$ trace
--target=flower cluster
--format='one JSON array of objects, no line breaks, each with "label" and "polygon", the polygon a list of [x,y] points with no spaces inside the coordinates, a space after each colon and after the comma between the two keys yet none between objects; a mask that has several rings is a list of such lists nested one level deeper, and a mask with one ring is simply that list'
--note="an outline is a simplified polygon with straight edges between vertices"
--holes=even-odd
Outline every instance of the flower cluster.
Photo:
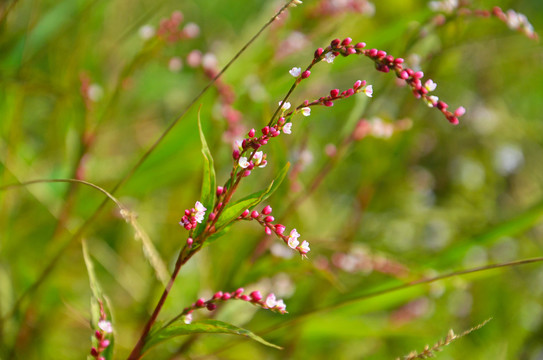
[{"label": "flower cluster", "polygon": [[187,230],[191,230],[196,228],[197,224],[202,222],[204,218],[206,209],[198,200],[195,204],[194,208],[189,209],[185,210],[185,214],[184,215],[179,223],[182,226]]},{"label": "flower cluster", "polygon": [[94,346],[91,348],[90,355],[94,358],[98,360],[105,360],[105,358],[101,355],[106,348],[110,345],[110,340],[106,339],[107,335],[113,332],[113,328],[111,323],[103,318],[97,323],[99,328],[95,333],[95,338],[97,342],[97,346]]},{"label": "flower cluster", "polygon": [[[386,73],[394,71],[397,77],[402,80],[411,87],[416,98],[422,98],[430,106],[439,109],[452,124],[458,124],[458,117],[462,116],[465,112],[464,108],[460,107],[453,112],[447,110],[448,106],[445,102],[441,101],[435,96],[428,95],[429,92],[434,90],[436,85],[430,78],[423,84],[422,79],[425,74],[421,71],[416,71],[403,66],[404,58],[395,58],[384,51],[376,49],[365,49],[366,44],[362,42],[357,43],[353,45],[351,38],[345,38],[344,40],[334,39],[329,46],[324,49],[320,48],[315,51],[314,57],[312,65],[322,61],[332,62],[338,55],[347,56],[357,54],[366,56],[374,61],[377,70]],[[373,91],[370,87],[369,92]]]},{"label": "flower cluster", "polygon": [[249,294],[244,294],[244,288],[240,288],[233,292],[224,292],[220,291],[214,294],[211,298],[207,300],[203,298],[199,299],[189,307],[185,308],[181,314],[184,318],[184,322],[189,325],[192,321],[192,314],[194,310],[205,308],[210,311],[217,309],[218,303],[220,303],[231,300],[240,300],[249,302],[259,307],[283,314],[287,313],[284,301],[276,298],[275,294],[270,293],[265,299],[259,291],[254,291]]},{"label": "flower cluster", "polygon": [[502,9],[497,6],[493,8],[492,13],[495,16],[500,20],[506,23],[509,28],[513,30],[519,31],[523,33],[528,37],[534,39],[538,39],[537,32],[536,34],[532,25],[524,14],[518,13],[511,9],[504,13]]},{"label": "flower cluster", "polygon": [[[156,35],[161,38],[171,43],[184,39],[189,39],[197,37],[201,31],[196,23],[188,23],[180,30],[180,26],[183,21],[183,14],[179,11],[174,11],[168,19],[162,19],[157,30]],[[145,38],[145,37],[150,38],[152,28],[142,28],[140,31],[140,35]]]},{"label": "flower cluster", "polygon": [[289,235],[284,235],[286,228],[283,224],[273,224],[275,217],[271,216],[272,210],[271,206],[268,205],[263,209],[261,214],[255,210],[251,211],[247,209],[242,214],[239,219],[242,220],[256,220],[259,224],[263,226],[267,235],[271,235],[273,233],[287,244],[290,248],[299,252],[303,257],[307,257],[307,254],[310,250],[309,243],[305,240],[300,244],[299,238],[300,236],[296,229],[290,231]]}]

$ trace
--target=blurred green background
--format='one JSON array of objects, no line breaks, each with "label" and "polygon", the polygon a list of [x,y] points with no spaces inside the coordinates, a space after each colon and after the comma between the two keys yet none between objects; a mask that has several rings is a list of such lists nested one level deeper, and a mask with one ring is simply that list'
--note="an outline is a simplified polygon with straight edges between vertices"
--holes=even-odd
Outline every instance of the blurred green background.
[{"label": "blurred green background", "polygon": [[[540,43],[508,28],[496,18],[453,17],[443,26],[432,26],[433,14],[426,1],[376,1],[357,11],[323,11],[327,1],[309,0],[280,17],[222,77],[222,92],[212,86],[115,195],[135,213],[170,270],[187,235],[177,222],[200,196],[202,161],[196,119],[200,103],[204,130],[215,161],[218,184],[222,184],[230,174],[232,140],[251,128],[263,128],[293,81],[287,70],[308,65],[316,48],[326,46],[331,39],[349,37],[407,60],[410,67],[419,67],[438,84],[435,93],[454,109],[462,104],[468,111],[456,128],[397,84],[393,75],[376,72],[369,58],[337,58],[333,64],[319,64],[291,97],[292,104],[325,96],[332,88],[347,89],[359,78],[373,84],[374,98],[358,95],[336,103],[333,108],[313,108],[311,117],[295,118],[292,135],[275,138],[265,149],[270,164],[245,180],[236,197],[264,188],[287,161],[293,163],[289,177],[268,202],[288,229],[296,228],[311,245],[308,261],[292,256],[278,239],[264,240],[262,229],[249,222],[234,226],[228,234],[196,255],[182,270],[160,319],[169,319],[200,297],[238,288],[274,293],[285,300],[289,314],[281,315],[236,302],[226,304],[210,316],[248,329],[285,349],[280,351],[228,334],[184,337],[157,347],[147,357],[153,359],[392,359],[443,339],[451,328],[459,333],[492,317],[490,324],[451,344],[439,356],[443,359],[543,359],[543,266],[537,264],[487,271],[359,300],[362,296],[420,278],[483,265],[543,255],[543,53]],[[209,81],[209,69],[222,67],[284,3],[275,1],[3,0],[0,4],[0,186],[37,179],[80,178],[111,190]],[[103,194],[81,185],[37,184],[0,191],[0,359],[83,358],[91,347],[89,281],[79,241],[69,240],[103,200]],[[115,358],[126,358],[163,289],[133,233],[111,202],[84,233],[99,281],[110,303],[115,331]],[[173,42],[142,38],[143,25],[157,27],[175,11],[183,12],[182,30],[189,22],[199,26],[199,35]],[[543,25],[543,1],[472,1],[472,8],[491,9],[494,5],[526,14],[537,32]],[[370,121],[375,132],[361,140],[342,145],[362,118]],[[39,287],[17,304],[22,294],[33,286],[65,243],[63,255]],[[215,55],[205,58],[208,67],[191,66],[187,55],[195,50]],[[239,122],[225,121],[227,111],[240,111]],[[208,311],[199,311],[194,319],[208,318]]]}]

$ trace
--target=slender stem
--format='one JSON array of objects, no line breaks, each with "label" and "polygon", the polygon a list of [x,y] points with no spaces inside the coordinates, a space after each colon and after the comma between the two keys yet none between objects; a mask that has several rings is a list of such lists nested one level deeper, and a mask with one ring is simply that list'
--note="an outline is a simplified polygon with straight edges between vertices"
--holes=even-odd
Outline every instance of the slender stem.
[{"label": "slender stem", "polygon": [[151,316],[143,329],[142,333],[137,343],[127,359],[128,360],[138,360],[143,356],[142,351],[145,344],[145,341],[161,310],[171,290],[176,279],[183,264],[190,259],[195,252],[189,252],[187,245],[181,249],[173,272],[169,282],[163,292]]}]

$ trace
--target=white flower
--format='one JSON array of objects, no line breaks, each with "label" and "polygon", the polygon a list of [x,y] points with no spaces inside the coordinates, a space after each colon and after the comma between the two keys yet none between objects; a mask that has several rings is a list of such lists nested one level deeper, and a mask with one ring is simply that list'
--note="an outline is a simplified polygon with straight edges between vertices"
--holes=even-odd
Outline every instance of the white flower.
[{"label": "white flower", "polygon": [[297,77],[300,76],[301,72],[301,68],[299,67],[293,67],[289,72],[293,77]]},{"label": "white flower", "polygon": [[243,168],[247,168],[250,164],[248,161],[247,157],[240,157],[239,162],[238,160],[239,165]]},{"label": "white flower", "polygon": [[299,244],[298,237],[299,239],[300,235],[295,228],[290,233],[288,239],[288,246],[293,249],[297,249],[296,248]]},{"label": "white flower", "polygon": [[284,105],[282,101],[280,102],[279,103],[279,104],[283,110],[287,110],[290,109],[291,105],[290,102],[285,102]]},{"label": "white flower", "polygon": [[433,80],[429,79],[425,82],[424,86],[429,92],[432,91],[434,91],[436,89],[437,85]]},{"label": "white flower", "polygon": [[205,211],[207,210],[198,200],[195,204],[195,209],[196,211],[194,215],[193,215],[195,219],[198,223],[201,223],[203,220],[205,215]]},{"label": "white flower", "polygon": [[372,97],[373,93],[373,89],[372,85],[369,85],[365,87],[363,91],[366,96],[371,97]]},{"label": "white flower", "polygon": [[143,25],[139,30],[139,35],[141,39],[146,40],[150,39],[151,38],[155,35],[155,30],[153,26],[149,25]]},{"label": "white flower", "polygon": [[311,113],[311,109],[308,107],[303,107],[301,110],[302,114],[307,117],[308,115],[309,117]]},{"label": "white flower", "polygon": [[297,238],[289,237],[288,242],[288,246],[293,249],[297,249],[296,248],[299,244],[299,240],[298,242]]},{"label": "white flower", "polygon": [[190,313],[184,316],[184,323],[187,324],[191,324],[192,320],[193,320],[192,313]]},{"label": "white flower", "polygon": [[98,323],[98,327],[103,331],[107,333],[112,333],[113,331],[112,323],[106,320],[100,320]]},{"label": "white flower", "polygon": [[304,240],[300,246],[299,245],[298,249],[302,255],[303,255],[307,254],[310,250],[309,244],[308,242]]},{"label": "white flower", "polygon": [[285,313],[286,311],[286,305],[282,299],[280,299],[276,301],[275,309],[282,313]]},{"label": "white flower", "polygon": [[195,204],[195,210],[198,212],[202,212],[206,213],[204,212],[208,209],[204,207],[203,204],[198,201]]},{"label": "white flower", "polygon": [[265,167],[267,164],[266,159],[265,161],[265,156],[262,151],[258,151],[254,154],[253,158],[255,166],[257,166],[261,168]]},{"label": "white flower", "polygon": [[285,134],[291,134],[292,123],[286,123],[283,127],[282,129]]},{"label": "white flower", "polygon": [[335,55],[333,53],[329,52],[325,55],[324,60],[328,63],[333,63],[334,59],[335,59]]},{"label": "white flower", "polygon": [[437,103],[439,100],[440,99],[436,96],[432,96],[434,95],[430,96],[429,96],[427,100],[427,103],[429,107],[434,107],[434,104],[438,104]]},{"label": "white flower", "polygon": [[267,297],[265,301],[265,305],[270,309],[275,307],[277,303],[275,295],[272,293],[270,293]]},{"label": "white flower", "polygon": [[88,95],[89,99],[95,102],[99,101],[103,96],[104,92],[102,87],[100,85],[96,84],[91,84],[88,89]]},{"label": "white flower", "polygon": [[241,152],[243,149],[242,144],[242,140],[235,140],[234,143],[234,149],[238,149]]}]

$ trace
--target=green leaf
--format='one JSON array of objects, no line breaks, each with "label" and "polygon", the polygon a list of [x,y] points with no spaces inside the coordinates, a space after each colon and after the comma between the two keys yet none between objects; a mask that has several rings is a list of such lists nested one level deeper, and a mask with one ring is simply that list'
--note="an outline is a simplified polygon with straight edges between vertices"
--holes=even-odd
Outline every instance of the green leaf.
[{"label": "green leaf", "polygon": [[205,320],[187,324],[181,324],[171,325],[156,332],[151,334],[145,344],[143,352],[147,351],[158,344],[178,336],[200,333],[217,333],[237,335],[247,337],[264,345],[278,349],[282,349],[282,348],[265,340],[257,335],[248,330],[236,326],[228,323],[217,320]]},{"label": "green leaf", "polygon": [[286,176],[290,167],[290,163],[287,163],[281,170],[274,180],[270,184],[267,189],[256,192],[226,207],[217,221],[215,226],[218,231],[239,217],[246,209],[250,209],[254,207],[271,196],[281,184]]},{"label": "green leaf", "polygon": [[207,209],[204,220],[196,229],[194,236],[197,236],[203,232],[209,215],[214,208],[216,197],[216,177],[214,167],[214,161],[208,146],[202,129],[200,115],[200,109],[198,112],[198,125],[200,137],[202,145],[202,152],[204,160],[203,177],[200,201]]}]

